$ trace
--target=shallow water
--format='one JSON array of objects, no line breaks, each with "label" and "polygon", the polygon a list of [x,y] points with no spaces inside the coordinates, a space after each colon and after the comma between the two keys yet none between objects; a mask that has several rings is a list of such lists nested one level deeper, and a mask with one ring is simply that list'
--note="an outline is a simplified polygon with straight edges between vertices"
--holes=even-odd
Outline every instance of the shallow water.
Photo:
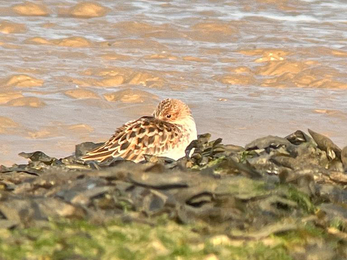
[{"label": "shallow water", "polygon": [[[347,125],[347,71],[347,32],[346,5],[343,0],[329,1],[275,1],[269,0],[247,1],[166,1],[129,1],[123,2],[106,0],[94,1],[100,7],[80,6],[74,1],[58,1],[49,0],[32,2],[16,1],[0,1],[0,164],[8,164],[24,161],[16,155],[22,151],[42,150],[52,156],[65,156],[73,152],[75,144],[85,141],[104,141],[111,136],[116,127],[127,121],[152,112],[159,100],[168,97],[179,98],[190,104],[200,133],[211,132],[215,138],[223,137],[225,143],[244,145],[256,138],[266,135],[284,136],[298,129],[305,130],[309,128],[328,136],[341,147],[347,144],[345,132]],[[34,2],[41,6],[27,6]]]}]

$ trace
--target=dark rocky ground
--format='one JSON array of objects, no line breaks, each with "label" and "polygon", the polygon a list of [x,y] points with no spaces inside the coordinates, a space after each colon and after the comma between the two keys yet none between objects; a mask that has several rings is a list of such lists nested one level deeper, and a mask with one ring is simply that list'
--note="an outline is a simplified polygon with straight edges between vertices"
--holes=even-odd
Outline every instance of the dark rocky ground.
[{"label": "dark rocky ground", "polygon": [[138,164],[123,160],[113,160],[99,164],[95,162],[84,163],[78,160],[78,156],[93,148],[96,144],[86,143],[76,146],[76,155],[60,159],[50,157],[41,152],[20,153],[30,161],[26,165],[0,166],[0,259],[311,259],[347,259],[347,147],[342,150],[326,137],[310,130],[308,134],[300,130],[284,138],[272,136],[257,139],[244,147],[222,144],[220,138],[211,142],[209,134],[202,135],[187,148],[187,154],[193,154],[177,161],[148,156],[145,162]]}]

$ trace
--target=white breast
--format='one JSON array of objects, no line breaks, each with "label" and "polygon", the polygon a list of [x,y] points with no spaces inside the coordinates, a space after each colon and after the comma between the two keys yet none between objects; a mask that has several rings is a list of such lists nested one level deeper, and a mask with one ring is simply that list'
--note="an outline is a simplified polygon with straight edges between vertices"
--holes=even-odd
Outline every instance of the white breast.
[{"label": "white breast", "polygon": [[172,159],[177,160],[185,156],[185,151],[187,147],[192,141],[197,139],[197,132],[196,125],[194,120],[191,116],[188,120],[183,121],[185,122],[179,122],[176,124],[180,124],[182,128],[182,131],[186,131],[186,133],[188,137],[185,141],[179,143],[179,145],[173,149],[170,150],[161,154],[160,155],[160,156],[167,157]]}]

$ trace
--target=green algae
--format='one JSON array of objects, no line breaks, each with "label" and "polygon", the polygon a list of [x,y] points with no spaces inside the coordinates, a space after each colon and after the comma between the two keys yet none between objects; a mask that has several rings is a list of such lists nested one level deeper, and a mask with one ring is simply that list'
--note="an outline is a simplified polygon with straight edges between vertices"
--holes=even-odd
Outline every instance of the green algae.
[{"label": "green algae", "polygon": [[308,213],[312,213],[311,214],[315,212],[316,208],[312,202],[311,201],[308,195],[300,191],[296,188],[290,185],[285,185],[287,186],[280,185],[285,189],[287,189],[289,196],[290,199],[298,203],[299,206]]},{"label": "green algae", "polygon": [[254,151],[241,151],[243,152],[239,152],[238,155],[239,159],[241,163],[245,163],[247,160],[247,159],[255,157],[258,154]]},{"label": "green algae", "polygon": [[232,194],[237,196],[237,197],[246,199],[248,198],[252,198],[268,194],[271,193],[266,189],[266,185],[264,181],[259,180],[255,180],[251,179],[240,176],[239,177],[235,177],[230,179],[226,179],[222,180],[218,186],[215,191],[218,194]]},{"label": "green algae", "polygon": [[343,232],[346,232],[347,230],[347,223],[338,217],[333,218],[330,222],[329,225],[329,226]]},{"label": "green algae", "polygon": [[98,225],[83,221],[73,221],[61,220],[59,221],[50,221],[49,225],[41,228],[31,228],[1,232],[0,241],[1,259],[126,259],[178,259],[201,259],[212,254],[221,259],[271,259],[288,260],[292,259],[282,245],[269,246],[259,241],[255,241],[238,245],[233,245],[233,240],[229,239],[225,242],[220,244],[210,242],[217,240],[213,237],[208,237],[197,233],[198,225],[190,225],[182,226],[170,221],[163,225],[159,225],[154,228],[149,225],[137,223],[124,224],[120,221],[112,221],[106,224]]}]

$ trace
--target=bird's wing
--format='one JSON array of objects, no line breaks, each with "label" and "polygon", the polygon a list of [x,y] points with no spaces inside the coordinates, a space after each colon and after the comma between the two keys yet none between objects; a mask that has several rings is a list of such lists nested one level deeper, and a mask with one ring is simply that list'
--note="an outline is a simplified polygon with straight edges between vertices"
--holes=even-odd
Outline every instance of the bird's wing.
[{"label": "bird's wing", "polygon": [[87,160],[103,161],[111,157],[120,157],[137,162],[142,160],[144,154],[160,155],[171,149],[173,149],[187,137],[182,134],[182,129],[175,125],[152,117],[142,117],[137,120],[129,122],[118,128],[110,140],[100,147],[88,153],[80,159]]}]

